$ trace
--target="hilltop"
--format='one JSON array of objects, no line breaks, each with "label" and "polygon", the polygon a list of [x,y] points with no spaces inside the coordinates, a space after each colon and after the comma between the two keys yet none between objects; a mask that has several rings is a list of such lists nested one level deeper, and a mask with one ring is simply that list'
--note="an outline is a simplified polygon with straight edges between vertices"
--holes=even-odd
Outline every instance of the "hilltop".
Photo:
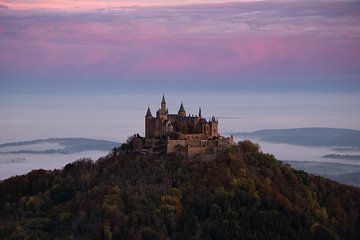
[{"label": "hilltop", "polygon": [[0,183],[0,239],[7,239],[245,239],[360,239],[360,189],[295,170],[288,165],[276,160],[273,155],[261,153],[257,144],[245,141],[221,151],[214,161],[190,161],[174,153],[166,155],[143,155],[134,152],[126,153],[120,149],[114,149],[108,156],[101,158],[95,162],[85,159],[67,165],[61,170],[50,171],[40,170],[33,171],[26,175],[9,178]]}]

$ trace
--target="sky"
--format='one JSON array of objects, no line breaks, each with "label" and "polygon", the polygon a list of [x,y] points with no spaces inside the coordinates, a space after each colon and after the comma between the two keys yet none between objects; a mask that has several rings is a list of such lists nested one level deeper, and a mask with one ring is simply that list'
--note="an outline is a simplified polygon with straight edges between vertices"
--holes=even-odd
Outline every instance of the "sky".
[{"label": "sky", "polygon": [[100,1],[96,0],[76,1],[44,1],[40,0],[24,1],[0,0],[0,94],[52,92],[93,92],[136,91],[141,92],[154,91],[255,92],[336,92],[358,94],[360,89],[360,1],[298,1],[294,0],[272,1],[243,1],[225,2],[218,0],[196,0]]},{"label": "sky", "polygon": [[51,137],[87,137],[123,141],[135,131],[142,134],[144,128],[143,117],[149,104],[154,114],[159,105],[161,95],[165,92],[170,112],[176,112],[182,100],[188,112],[194,114],[201,105],[205,117],[218,116],[221,122],[220,131],[226,133],[237,131],[249,131],[266,128],[319,127],[360,128],[360,1],[328,0],[299,1],[295,0],[267,1],[177,0],[119,1],[82,0],[78,1],[62,0],[51,1],[35,0],[0,0],[0,143]]},{"label": "sky", "polygon": [[[97,0],[82,0],[72,1],[74,0],[52,1],[31,0],[26,1],[10,0],[6,1],[2,0],[2,6],[6,8],[20,10],[36,9],[49,10],[58,10],[74,11],[91,10],[105,8],[112,8],[135,7],[164,6],[173,6],[184,5],[197,4],[220,3],[224,3],[224,0],[161,0],[131,1],[127,1],[109,0],[105,1]],[[254,0],[243,0],[238,2],[257,2]]]}]

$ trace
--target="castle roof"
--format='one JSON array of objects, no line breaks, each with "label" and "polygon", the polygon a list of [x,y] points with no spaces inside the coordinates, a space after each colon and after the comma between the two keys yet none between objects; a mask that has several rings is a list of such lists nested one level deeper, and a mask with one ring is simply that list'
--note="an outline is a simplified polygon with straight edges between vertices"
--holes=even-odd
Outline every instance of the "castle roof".
[{"label": "castle roof", "polygon": [[179,109],[179,112],[185,112],[185,111],[182,101]]},{"label": "castle roof", "polygon": [[162,103],[166,103],[164,94],[163,93],[162,99]]},{"label": "castle roof", "polygon": [[146,115],[146,117],[152,117],[152,113],[151,112],[150,107],[148,107]]}]

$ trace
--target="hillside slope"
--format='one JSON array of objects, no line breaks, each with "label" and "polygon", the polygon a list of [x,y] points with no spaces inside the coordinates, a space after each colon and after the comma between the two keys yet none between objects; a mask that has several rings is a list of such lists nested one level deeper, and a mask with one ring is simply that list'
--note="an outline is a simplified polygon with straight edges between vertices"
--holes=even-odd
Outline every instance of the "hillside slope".
[{"label": "hillside slope", "polygon": [[217,160],[211,162],[187,161],[176,155],[160,156],[143,156],[135,154],[126,154],[118,150],[95,162],[83,160],[67,165],[63,170],[51,171],[38,170],[25,175],[8,179],[0,183],[0,239],[170,239],[360,239],[360,192],[358,188],[348,186],[292,169],[289,165],[280,163],[272,155],[260,153],[257,145],[246,141],[219,154]]}]

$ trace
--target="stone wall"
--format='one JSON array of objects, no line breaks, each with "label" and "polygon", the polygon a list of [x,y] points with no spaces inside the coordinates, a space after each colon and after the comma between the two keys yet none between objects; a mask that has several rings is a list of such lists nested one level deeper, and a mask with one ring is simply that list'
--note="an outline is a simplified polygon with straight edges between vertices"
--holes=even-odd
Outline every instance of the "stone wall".
[{"label": "stone wall", "polygon": [[227,138],[223,137],[219,137],[218,142],[219,140],[219,146],[226,145],[231,145],[235,144],[234,141],[232,134],[230,137],[225,137]]},{"label": "stone wall", "polygon": [[187,154],[189,158],[193,157],[195,155],[199,154],[203,154],[207,152],[207,148],[205,147],[196,147],[188,146],[187,150]]},{"label": "stone wall", "polygon": [[177,145],[185,147],[186,145],[186,140],[168,140],[167,143],[166,148],[166,152],[168,153],[175,152],[176,149],[175,149]]},{"label": "stone wall", "polygon": [[184,137],[188,140],[206,140],[210,137],[205,134],[184,134]]},{"label": "stone wall", "polygon": [[160,139],[150,138],[145,138],[144,143],[144,148],[153,148],[160,144]]}]

